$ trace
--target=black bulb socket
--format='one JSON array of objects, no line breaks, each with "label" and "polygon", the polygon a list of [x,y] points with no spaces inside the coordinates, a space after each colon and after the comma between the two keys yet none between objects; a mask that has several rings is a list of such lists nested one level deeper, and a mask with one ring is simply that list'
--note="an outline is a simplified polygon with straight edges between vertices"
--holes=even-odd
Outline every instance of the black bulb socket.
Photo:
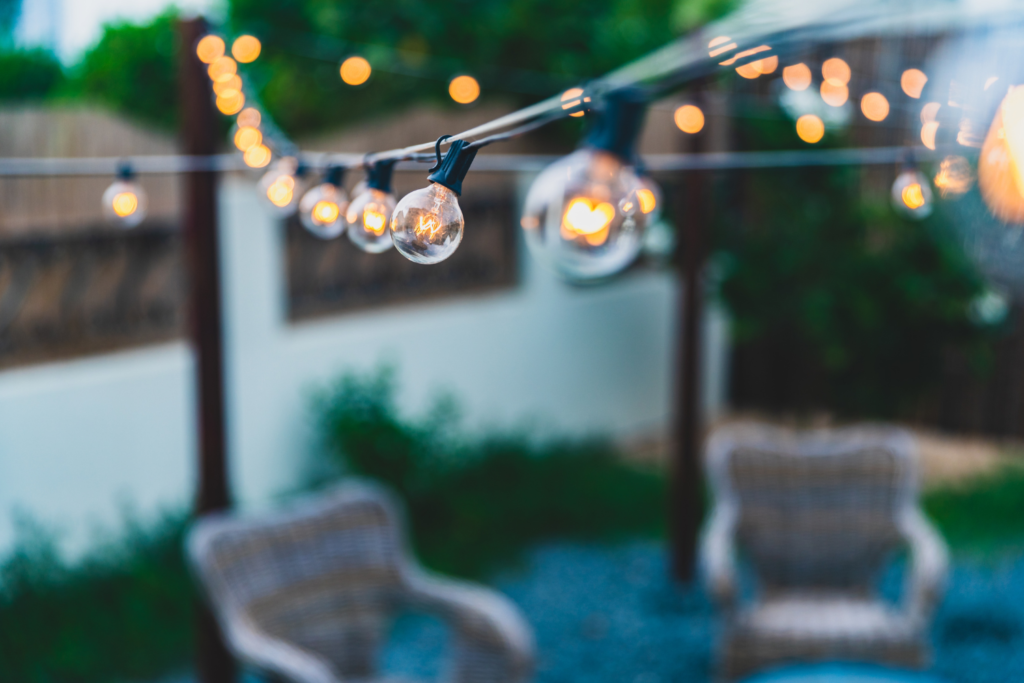
[{"label": "black bulb socket", "polygon": [[477,153],[477,148],[471,146],[464,140],[457,140],[452,142],[443,159],[433,168],[428,176],[429,181],[445,186],[461,197],[463,182]]},{"label": "black bulb socket", "polygon": [[595,122],[584,141],[585,146],[611,153],[630,165],[638,162],[637,143],[643,126],[647,108],[647,99],[639,88],[630,86],[617,89],[609,92],[602,97],[602,108],[596,112]]},{"label": "black bulb socket", "polygon": [[383,159],[375,162],[367,167],[366,172],[366,183],[368,188],[373,189],[390,194],[392,191],[392,179],[394,167],[398,160],[392,159]]}]

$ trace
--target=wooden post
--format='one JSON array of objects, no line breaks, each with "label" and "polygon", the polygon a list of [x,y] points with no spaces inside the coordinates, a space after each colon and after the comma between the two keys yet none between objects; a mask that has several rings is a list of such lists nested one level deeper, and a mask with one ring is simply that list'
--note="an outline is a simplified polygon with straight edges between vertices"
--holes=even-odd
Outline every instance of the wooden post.
[{"label": "wooden post", "polygon": [[[673,451],[670,455],[669,527],[671,547],[671,573],[680,582],[691,582],[696,576],[697,548],[703,512],[703,482],[701,459],[701,354],[703,299],[704,241],[707,231],[709,182],[707,177],[708,171],[692,171],[684,174],[681,182],[676,184],[675,218],[679,251],[677,260],[682,269],[684,290],[679,300],[681,308],[678,312],[680,342],[677,346],[673,425]],[[707,134],[706,129],[694,138],[694,152],[703,151]]]},{"label": "wooden post", "polygon": [[[198,409],[198,446],[197,489],[194,507],[196,516],[230,507],[230,501],[227,477],[224,374],[217,218],[217,172],[205,170],[183,174],[183,232],[188,279],[188,299],[190,334],[195,360]],[[196,42],[209,31],[205,20],[197,18],[180,23],[180,58],[181,142],[183,153],[190,155],[211,155],[217,152],[218,128],[207,74],[195,51]],[[212,615],[204,603],[199,600],[196,609],[196,674],[200,683],[228,683],[234,679],[234,665]]]}]

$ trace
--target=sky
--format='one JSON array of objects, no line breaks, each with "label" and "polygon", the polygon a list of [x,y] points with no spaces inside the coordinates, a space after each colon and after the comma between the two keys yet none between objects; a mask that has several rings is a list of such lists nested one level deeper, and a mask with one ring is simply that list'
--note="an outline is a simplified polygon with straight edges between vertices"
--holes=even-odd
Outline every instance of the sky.
[{"label": "sky", "polygon": [[89,47],[99,39],[103,24],[118,20],[145,21],[157,15],[171,5],[177,6],[185,13],[203,11],[212,12],[222,4],[219,0],[23,0],[22,13],[16,33],[19,42],[26,45],[41,45],[52,48],[65,63],[72,63]]}]

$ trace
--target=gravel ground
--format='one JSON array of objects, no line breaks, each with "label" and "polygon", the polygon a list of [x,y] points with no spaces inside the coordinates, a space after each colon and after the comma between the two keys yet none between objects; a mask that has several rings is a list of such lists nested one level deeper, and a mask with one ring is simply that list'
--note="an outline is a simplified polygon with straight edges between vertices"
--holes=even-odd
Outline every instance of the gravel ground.
[{"label": "gravel ground", "polygon": [[[676,588],[666,580],[664,546],[653,542],[638,542],[620,546],[552,545],[534,551],[520,572],[499,577],[496,584],[520,606],[535,630],[538,647],[537,683],[653,683],[702,682],[711,680],[712,647],[718,626],[715,610],[701,590]],[[952,683],[1007,683],[1024,680],[1024,548],[998,559],[959,559],[955,562],[946,598],[936,617],[933,636],[937,656],[933,672]],[[388,672],[426,678],[436,676],[447,638],[443,624],[423,617],[405,617],[397,623],[383,661]],[[900,573],[893,570],[885,580],[887,594],[898,591]]]}]

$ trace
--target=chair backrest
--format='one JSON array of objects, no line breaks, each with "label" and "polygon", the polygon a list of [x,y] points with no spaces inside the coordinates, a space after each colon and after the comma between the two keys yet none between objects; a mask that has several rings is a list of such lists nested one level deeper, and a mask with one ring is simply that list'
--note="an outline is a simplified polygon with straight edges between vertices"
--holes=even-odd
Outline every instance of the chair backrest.
[{"label": "chair backrest", "polygon": [[407,561],[396,510],[388,495],[368,484],[346,484],[327,496],[299,504],[289,511],[255,519],[212,517],[198,522],[189,539],[190,559],[205,586],[218,617],[229,633],[232,620],[244,620],[257,626],[261,631],[313,652],[328,660],[342,677],[362,678],[374,675],[379,646],[384,637],[389,616],[401,598]]},{"label": "chair backrest", "polygon": [[707,464],[716,504],[731,518],[738,549],[747,558],[764,589],[815,588],[869,589],[887,557],[902,543],[898,523],[901,514],[916,503],[916,460],[913,440],[905,430],[871,427],[795,432],[749,423],[722,428],[708,441]]}]

